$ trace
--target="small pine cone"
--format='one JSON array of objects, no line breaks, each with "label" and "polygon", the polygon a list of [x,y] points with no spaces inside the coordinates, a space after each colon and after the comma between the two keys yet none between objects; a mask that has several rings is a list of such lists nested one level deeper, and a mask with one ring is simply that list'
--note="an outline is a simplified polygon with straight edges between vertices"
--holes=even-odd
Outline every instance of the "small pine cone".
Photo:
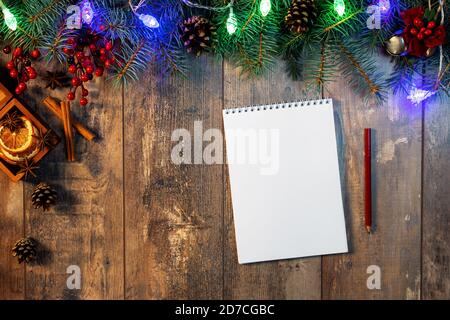
[{"label": "small pine cone", "polygon": [[314,0],[293,0],[291,5],[285,18],[285,23],[290,31],[296,34],[300,34],[308,32],[310,28],[314,23],[318,16],[317,9],[316,5]]},{"label": "small pine cone", "polygon": [[198,16],[193,16],[184,21],[181,26],[181,38],[186,49],[190,53],[200,56],[204,51],[208,51],[208,49],[213,47],[213,37],[216,35],[215,28],[208,19]]},{"label": "small pine cone", "polygon": [[27,237],[17,241],[12,250],[13,254],[12,253],[13,256],[18,258],[19,265],[23,262],[28,263],[33,261],[36,257],[36,243],[32,238],[28,237]]},{"label": "small pine cone", "polygon": [[56,203],[57,198],[57,194],[55,190],[51,187],[45,183],[39,183],[35,188],[33,192],[31,197],[34,208],[38,209],[42,207],[44,211],[48,211],[50,207]]}]

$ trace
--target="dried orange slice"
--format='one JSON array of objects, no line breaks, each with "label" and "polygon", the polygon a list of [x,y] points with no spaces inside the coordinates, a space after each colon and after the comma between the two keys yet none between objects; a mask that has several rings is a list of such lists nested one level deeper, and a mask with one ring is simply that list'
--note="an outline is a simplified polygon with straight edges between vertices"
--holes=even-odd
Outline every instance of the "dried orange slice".
[{"label": "dried orange slice", "polygon": [[23,152],[28,150],[33,143],[33,132],[34,134],[33,126],[30,121],[23,117],[22,116],[23,125],[16,130],[12,130],[6,126],[0,127],[0,147],[6,151],[15,154]]}]

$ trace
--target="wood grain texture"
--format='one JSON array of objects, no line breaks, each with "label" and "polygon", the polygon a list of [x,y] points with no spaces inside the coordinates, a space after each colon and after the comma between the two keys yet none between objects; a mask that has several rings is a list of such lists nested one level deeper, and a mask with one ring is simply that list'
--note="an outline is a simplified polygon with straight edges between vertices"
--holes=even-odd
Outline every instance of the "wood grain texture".
[{"label": "wood grain texture", "polygon": [[[63,142],[42,162],[38,178],[56,187],[59,195],[59,204],[48,212],[44,212],[32,208],[30,201],[33,186],[30,182],[25,184],[26,233],[40,242],[40,255],[38,263],[28,266],[26,274],[27,285],[26,298],[31,299],[119,299],[124,297],[124,284],[123,261],[124,257],[123,230],[123,182],[122,91],[106,86],[104,82],[97,80],[95,84],[89,87],[91,104],[84,108],[75,103],[72,107],[72,115],[88,127],[96,130],[99,137],[95,142],[88,142],[77,134],[75,140],[76,162],[67,163]],[[25,99],[42,115],[50,121],[51,127],[63,138],[63,125],[41,102],[44,97],[41,84],[37,81],[28,93],[33,97]],[[66,283],[68,276],[66,269],[72,265],[78,265],[81,270],[81,290],[68,290]],[[54,93],[60,98],[65,97],[65,91]]]},{"label": "wood grain texture", "polygon": [[[222,65],[211,58],[203,57],[192,61],[192,72],[189,80],[172,78],[160,81],[156,70],[144,78],[139,88],[131,88],[126,92],[127,102],[125,106],[125,144],[126,264],[126,299],[220,299],[223,292],[222,250],[223,200],[222,190],[223,180],[222,166],[201,164],[177,165],[171,161],[172,148],[179,143],[170,141],[174,129],[187,129],[192,136],[192,148],[195,121],[201,121],[204,130],[221,127],[222,117]],[[188,157],[190,152],[186,150],[184,156]],[[197,146],[202,147],[201,141]]]},{"label": "wood grain texture", "polygon": [[[296,259],[284,261],[242,265],[238,265],[230,190],[227,167],[224,167],[225,180],[226,184],[223,191],[226,196],[225,201],[225,224],[224,222],[226,244],[224,253],[225,257],[224,266],[225,273],[224,277],[225,291],[224,298],[229,299],[320,299],[321,295],[320,271],[321,258]],[[224,94],[225,108],[229,108],[296,100],[305,99],[304,88],[302,82],[294,82],[287,77],[282,66],[278,66],[264,78],[252,79],[241,78],[239,70],[234,69],[232,65],[226,62],[224,78]]]},{"label": "wood grain texture", "polygon": [[[383,106],[368,105],[355,95],[343,79],[334,83],[326,94],[334,98],[338,130],[341,158],[341,175],[350,254],[323,257],[322,283],[324,299],[418,299],[420,295],[420,256],[421,212],[420,208],[421,182],[421,109],[408,104],[403,96],[391,96]],[[363,129],[367,127],[373,128],[373,212],[374,232],[368,235],[364,226],[364,218]],[[368,290],[367,283],[368,276],[367,268],[372,265],[381,267],[381,289]]]},{"label": "wood grain texture", "polygon": [[425,105],[423,163],[423,236],[422,251],[423,255],[422,264],[423,276],[422,287],[422,298],[427,299],[450,299],[450,199],[449,193],[450,171],[450,98]]},{"label": "wood grain texture", "polygon": [[17,240],[23,238],[24,228],[23,193],[23,184],[11,182],[7,176],[2,174],[0,177],[0,264],[0,300],[19,299],[23,299],[25,292],[25,280],[24,265],[18,265],[17,258],[12,257],[11,250]]}]

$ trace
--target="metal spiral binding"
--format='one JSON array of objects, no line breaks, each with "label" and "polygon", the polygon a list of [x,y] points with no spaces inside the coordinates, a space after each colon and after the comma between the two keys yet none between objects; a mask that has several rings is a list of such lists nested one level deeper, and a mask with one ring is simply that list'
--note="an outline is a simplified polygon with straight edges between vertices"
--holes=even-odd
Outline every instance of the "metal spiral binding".
[{"label": "metal spiral binding", "polygon": [[289,102],[285,102],[273,104],[263,105],[252,105],[243,107],[231,108],[224,109],[223,112],[226,114],[233,114],[251,112],[259,111],[263,111],[277,109],[285,109],[302,107],[322,105],[326,104],[331,103],[332,99],[326,98],[328,99],[306,100],[295,101]]}]

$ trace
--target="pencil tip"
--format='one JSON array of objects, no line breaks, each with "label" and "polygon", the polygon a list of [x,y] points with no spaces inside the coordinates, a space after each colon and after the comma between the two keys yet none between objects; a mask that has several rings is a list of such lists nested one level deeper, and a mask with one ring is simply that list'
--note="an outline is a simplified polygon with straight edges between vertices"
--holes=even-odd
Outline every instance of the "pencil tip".
[{"label": "pencil tip", "polygon": [[367,233],[371,234],[372,231],[371,226],[366,226],[366,229]]}]

